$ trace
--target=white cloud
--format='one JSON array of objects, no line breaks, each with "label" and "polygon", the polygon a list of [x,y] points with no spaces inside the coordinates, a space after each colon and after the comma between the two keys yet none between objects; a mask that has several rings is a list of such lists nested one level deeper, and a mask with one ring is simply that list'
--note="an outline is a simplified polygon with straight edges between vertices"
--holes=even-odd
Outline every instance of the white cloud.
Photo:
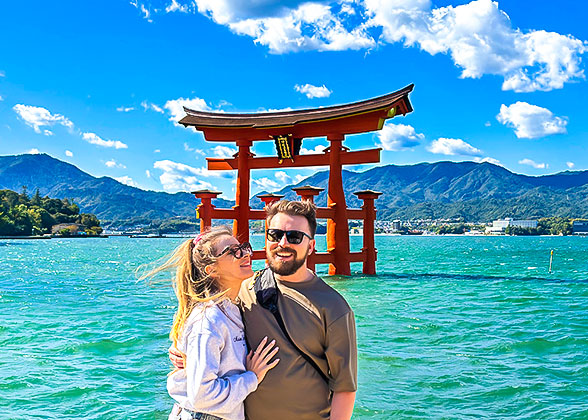
[{"label": "white cloud", "polygon": [[170,192],[185,191],[190,191],[204,189],[216,189],[212,184],[204,180],[205,178],[222,176],[217,172],[209,171],[205,168],[195,168],[188,165],[167,160],[163,160],[154,162],[154,167],[164,172],[159,178],[162,185],[165,190]]},{"label": "white cloud", "polygon": [[203,150],[196,148],[191,147],[188,143],[184,143],[184,150],[189,152],[193,152],[200,155],[204,156],[205,154],[205,152]]},{"label": "white cloud", "polygon": [[120,141],[104,140],[94,133],[88,132],[82,134],[82,138],[92,144],[102,147],[106,147],[120,149],[125,149],[129,147],[126,144]]},{"label": "white cloud", "polygon": [[[56,125],[61,125],[73,131],[74,127],[74,123],[65,116],[58,114],[53,114],[48,110],[42,107],[31,106],[20,104],[16,104],[13,109],[25,123],[33,128],[36,133],[42,133],[47,136],[53,135],[53,132],[42,127],[50,127]],[[104,147],[113,147],[117,149],[128,148],[126,144],[120,141],[104,140],[94,133],[86,132],[81,134],[82,138],[92,144]]]},{"label": "white cloud", "polygon": [[291,180],[291,178],[286,172],[282,171],[277,171],[275,174],[275,178],[279,180],[282,184],[286,184],[290,182]]},{"label": "white cloud", "polygon": [[298,184],[299,183],[303,180],[307,178],[307,176],[304,176],[299,174],[294,177],[294,184]]},{"label": "white cloud", "polygon": [[114,179],[123,184],[134,187],[139,188],[138,184],[130,177],[128,176],[123,176],[121,177],[115,177]]},{"label": "white cloud", "polygon": [[530,159],[526,158],[524,159],[523,159],[518,162],[519,164],[531,166],[536,169],[544,169],[548,168],[548,164],[544,163],[538,163]]},{"label": "white cloud", "polygon": [[166,112],[163,109],[157,105],[156,104],[145,101],[144,101],[142,102],[141,103],[142,108],[143,107],[145,111],[151,110],[162,114]]},{"label": "white cloud", "polygon": [[523,102],[517,102],[509,106],[502,104],[500,109],[500,113],[496,117],[499,122],[509,127],[514,128],[517,138],[522,138],[533,139],[555,134],[567,133],[566,126],[568,122],[565,118],[554,116],[550,110]]},{"label": "white cloud", "polygon": [[161,153],[161,150],[160,149],[156,149],[155,148],[154,153]]},{"label": "white cloud", "polygon": [[330,96],[332,92],[324,84],[321,86],[316,86],[309,84],[302,85],[296,84],[294,89],[299,92],[306,95],[309,99],[316,98],[325,98]]},{"label": "white cloud", "polygon": [[581,56],[587,51],[588,43],[567,35],[543,31],[523,31],[513,27],[508,15],[498,8],[498,3],[490,0],[476,0],[466,4],[432,9],[430,0],[364,0],[370,20],[368,25],[383,28],[382,40],[392,43],[401,42],[406,46],[416,46],[433,55],[440,53],[448,54],[462,71],[461,78],[478,78],[485,74],[501,75],[504,79],[503,90],[513,90],[517,92],[546,91],[563,87],[564,83],[576,78],[583,79],[584,75],[580,68]]},{"label": "white cloud", "polygon": [[312,154],[318,154],[323,153],[327,146],[323,145],[318,145],[313,149],[308,149],[301,147],[300,152],[301,155]]},{"label": "white cloud", "polygon": [[499,165],[502,166],[501,162],[498,160],[494,158],[490,157],[485,157],[483,158],[477,157],[473,159],[473,161],[478,163],[482,163],[486,162],[491,163],[495,165]]},{"label": "white cloud", "polygon": [[40,154],[40,153],[39,149],[35,148],[30,149],[27,153],[30,154]]},{"label": "white cloud", "polygon": [[456,155],[479,156],[482,154],[482,151],[472,146],[464,141],[460,139],[442,138],[433,141],[427,148],[427,150],[433,153],[439,154],[450,155]]},{"label": "white cloud", "polygon": [[151,12],[150,10],[146,8],[144,4],[138,0],[131,0],[130,3],[132,5],[138,9],[146,20],[151,23],[154,21],[151,18]]},{"label": "white cloud", "polygon": [[573,169],[575,167],[575,163],[571,162],[567,161],[569,162],[566,162],[566,166],[570,169]]},{"label": "white cloud", "polygon": [[65,155],[69,157],[73,157],[74,155],[72,154],[74,153],[69,150],[66,150],[65,153]]},{"label": "white cloud", "polygon": [[121,106],[116,108],[116,110],[119,112],[129,112],[134,110],[136,108],[132,107],[126,107]]},{"label": "white cloud", "polygon": [[264,112],[268,112],[270,113],[281,112],[291,111],[294,109],[291,107],[287,107],[283,108],[269,108],[271,109],[260,108],[256,111],[260,113]]},{"label": "white cloud", "polygon": [[410,125],[396,124],[386,124],[377,134],[379,141],[378,146],[385,150],[394,151],[398,151],[410,149],[418,145],[425,138],[424,134],[416,133],[415,129]]},{"label": "white cloud", "polygon": [[0,71],[0,77],[4,77],[6,76],[5,71],[1,70]]},{"label": "white cloud", "polygon": [[175,0],[171,0],[173,1],[165,8],[165,13],[175,12],[188,13],[192,12],[193,6],[188,4],[183,5],[179,3]]},{"label": "white cloud", "polygon": [[300,4],[292,9],[283,10],[279,16],[245,18],[246,14],[239,16],[235,14],[223,16],[209,4],[201,8],[202,1],[198,1],[198,8],[201,13],[210,13],[212,18],[221,24],[225,24],[234,32],[238,34],[253,37],[256,44],[266,45],[271,53],[281,54],[291,52],[312,50],[327,51],[355,50],[374,47],[377,43],[367,31],[365,24],[361,24],[351,29],[345,19],[349,15],[342,11],[334,12],[330,6],[315,2],[308,2]]},{"label": "white cloud", "polygon": [[241,0],[196,0],[197,6],[199,12],[208,16],[221,25],[236,21],[249,18],[272,17],[283,15],[289,12],[288,6],[293,7],[299,4],[307,2],[309,0],[287,0],[283,1],[267,0],[245,2]]},{"label": "white cloud", "polygon": [[109,160],[110,161],[105,162],[105,165],[110,168],[118,168],[123,169],[127,167],[123,164],[117,162],[113,159]]},{"label": "white cloud", "polygon": [[169,100],[165,103],[164,108],[168,110],[171,116],[169,119],[174,122],[175,125],[179,125],[178,122],[181,119],[186,115],[183,108],[184,107],[195,110],[205,111],[209,111],[210,109],[205,100],[196,97],[192,99],[180,98],[173,100]]},{"label": "white cloud", "polygon": [[253,178],[251,180],[253,183],[259,190],[272,191],[278,190],[280,188],[280,184],[279,184],[275,181],[266,177],[264,177],[259,179]]},{"label": "white cloud", "polygon": [[231,147],[219,145],[212,149],[213,152],[216,158],[232,158],[237,153],[237,149]]},{"label": "white cloud", "polygon": [[[50,127],[56,125],[61,125],[71,130],[73,129],[74,125],[69,119],[62,115],[58,114],[53,114],[48,110],[42,107],[30,106],[21,104],[17,104],[12,108],[26,124],[33,128],[35,132],[41,134],[41,127]],[[54,134],[50,130],[44,129],[43,134],[50,135]]]},{"label": "white cloud", "polygon": [[0,95],[0,102],[5,100],[4,99],[2,96],[2,95]]},{"label": "white cloud", "polygon": [[151,174],[149,170],[146,170],[145,173],[146,174],[147,178],[151,178]]},{"label": "white cloud", "polygon": [[[513,90],[517,92],[545,91],[562,88],[565,82],[584,78],[584,71],[580,68],[582,55],[588,51],[588,43],[572,36],[541,30],[524,30],[514,27],[508,15],[499,8],[498,2],[490,0],[476,0],[461,5],[434,8],[430,0],[370,0],[314,1],[292,0],[285,1],[263,0],[248,2],[237,0],[173,0],[164,11],[193,12],[195,6],[198,12],[208,17],[218,24],[226,26],[234,33],[253,38],[254,43],[268,47],[270,52],[276,54],[312,50],[316,51],[369,49],[384,43],[401,43],[408,47],[417,47],[430,54],[446,54],[461,71],[462,78],[478,78],[484,75],[497,75],[503,78],[503,90]],[[149,20],[151,12],[137,0],[132,3]]]}]

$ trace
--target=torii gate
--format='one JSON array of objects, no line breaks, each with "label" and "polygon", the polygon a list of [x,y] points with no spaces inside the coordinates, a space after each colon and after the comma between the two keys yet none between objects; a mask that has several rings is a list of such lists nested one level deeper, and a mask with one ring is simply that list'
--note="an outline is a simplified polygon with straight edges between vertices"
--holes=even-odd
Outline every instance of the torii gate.
[{"label": "torii gate", "polygon": [[[232,158],[207,158],[209,170],[237,170],[236,201],[234,209],[216,209],[210,201],[221,193],[205,190],[193,192],[201,201],[197,212],[201,220],[201,230],[211,225],[211,219],[234,219],[234,233],[241,242],[249,239],[249,220],[255,219],[260,220],[265,219],[265,211],[250,209],[250,170],[255,169],[268,169],[298,167],[329,166],[327,208],[317,208],[317,218],[327,218],[327,253],[319,253],[308,258],[311,269],[317,263],[330,263],[329,274],[351,275],[350,262],[364,262],[363,273],[375,274],[376,251],[374,241],[375,200],[381,193],[370,191],[356,193],[364,202],[363,209],[347,209],[342,180],[342,166],[380,162],[380,148],[352,152],[342,144],[347,134],[356,134],[380,130],[387,119],[399,114],[404,115],[413,111],[408,96],[414,88],[412,84],[396,92],[372,99],[343,105],[313,109],[251,114],[235,114],[198,111],[184,108],[187,115],[178,123],[202,131],[207,141],[230,142],[236,143],[239,152]],[[364,219],[364,247],[360,253],[350,253],[348,219]],[[326,137],[330,144],[322,154],[296,155],[296,149],[300,149],[302,138]],[[262,141],[275,140],[277,147],[284,147],[278,157],[257,157],[250,151],[253,141]],[[304,199],[310,199],[319,192],[309,186],[296,192]],[[282,196],[270,195],[260,198],[268,205]],[[265,251],[254,251],[253,259],[265,259]]]}]

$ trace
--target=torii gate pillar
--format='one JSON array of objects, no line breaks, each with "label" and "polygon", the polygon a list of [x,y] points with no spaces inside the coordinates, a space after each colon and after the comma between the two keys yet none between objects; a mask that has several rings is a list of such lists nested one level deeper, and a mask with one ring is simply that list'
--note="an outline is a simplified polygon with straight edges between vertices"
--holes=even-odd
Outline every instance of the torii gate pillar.
[{"label": "torii gate pillar", "polygon": [[238,140],[236,143],[238,147],[238,168],[236,188],[236,200],[234,209],[236,210],[237,216],[234,221],[233,227],[233,231],[237,239],[241,242],[249,241],[249,214],[250,208],[249,204],[250,184],[250,173],[249,160],[252,156],[250,150],[252,143],[250,140]]},{"label": "torii gate pillar", "polygon": [[348,256],[350,252],[350,247],[349,232],[347,214],[347,207],[343,187],[341,153],[345,153],[342,144],[345,135],[335,134],[329,134],[326,139],[330,142],[330,167],[327,202],[327,206],[334,209],[334,217],[327,220],[327,246],[328,252],[332,253],[334,257],[334,263],[329,263],[329,275],[349,275],[351,274]]}]

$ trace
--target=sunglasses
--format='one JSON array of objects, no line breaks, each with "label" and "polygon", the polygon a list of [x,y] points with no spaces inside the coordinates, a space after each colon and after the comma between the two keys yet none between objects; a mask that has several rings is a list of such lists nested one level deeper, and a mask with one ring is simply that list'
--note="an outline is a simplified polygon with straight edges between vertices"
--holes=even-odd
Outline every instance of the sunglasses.
[{"label": "sunglasses", "polygon": [[266,236],[268,241],[275,242],[280,242],[285,233],[287,241],[291,244],[300,244],[305,236],[312,240],[313,238],[305,232],[294,230],[290,230],[286,231],[278,229],[268,229]]},{"label": "sunglasses", "polygon": [[253,252],[251,244],[249,242],[245,242],[238,245],[231,245],[226,247],[217,257],[217,258],[222,256],[228,253],[232,255],[234,258],[239,259],[243,258],[246,255],[252,255]]}]

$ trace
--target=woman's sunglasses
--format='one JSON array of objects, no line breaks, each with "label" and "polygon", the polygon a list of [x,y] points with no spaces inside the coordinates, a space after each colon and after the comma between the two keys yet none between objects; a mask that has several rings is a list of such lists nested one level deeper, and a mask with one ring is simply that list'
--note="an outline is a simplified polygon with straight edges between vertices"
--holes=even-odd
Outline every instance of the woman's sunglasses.
[{"label": "woman's sunglasses", "polygon": [[305,236],[312,240],[313,238],[309,235],[304,232],[295,230],[290,230],[286,231],[278,229],[268,229],[266,235],[268,240],[272,242],[280,242],[285,233],[287,241],[291,244],[300,244]]},{"label": "woman's sunglasses", "polygon": [[234,258],[239,259],[243,258],[246,255],[252,255],[253,252],[251,244],[249,242],[245,242],[238,245],[231,245],[226,247],[217,257],[217,258],[222,256],[228,253],[232,255]]}]

